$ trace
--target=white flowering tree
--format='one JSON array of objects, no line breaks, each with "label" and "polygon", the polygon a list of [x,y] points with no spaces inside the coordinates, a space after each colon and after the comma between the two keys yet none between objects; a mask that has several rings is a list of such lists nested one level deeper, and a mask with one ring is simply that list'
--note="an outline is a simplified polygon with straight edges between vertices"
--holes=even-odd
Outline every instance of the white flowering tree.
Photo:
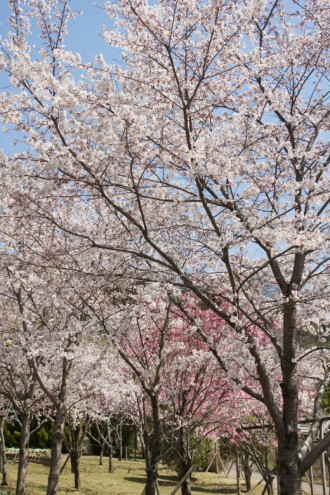
[{"label": "white flowering tree", "polygon": [[[3,179],[11,193],[5,206],[11,209],[26,207],[25,218],[41,217],[45,225],[80,239],[81,248],[92,248],[104,253],[121,253],[126,267],[134,268],[135,278],[163,283],[208,345],[222,370],[228,370],[228,361],[215,341],[208,336],[185,305],[180,291],[189,291],[225,323],[228,331],[239,340],[254,367],[258,385],[252,388],[231,371],[233,381],[267,408],[275,427],[278,445],[278,471],[281,495],[301,494],[301,477],[330,442],[330,434],[310,450],[317,433],[321,399],[325,381],[326,346],[321,342],[328,320],[329,270],[329,202],[328,143],[329,9],[326,0],[270,0],[223,2],[212,0],[157,1],[121,0],[106,3],[107,14],[116,20],[116,30],[103,34],[108,42],[122,50],[122,64],[108,64],[101,55],[91,64],[82,63],[79,54],[68,53],[62,44],[67,19],[72,16],[67,0],[12,2],[12,33],[2,44],[0,68],[8,73],[13,89],[0,97],[2,120],[22,132],[29,151],[2,159]],[[299,440],[298,429],[300,390],[299,370],[311,355],[316,363],[310,378],[313,406],[311,412],[312,426],[303,444]],[[275,354],[280,377],[275,383],[267,355],[251,328],[258,327]],[[29,18],[35,17],[42,37],[38,53],[28,45]]]}]

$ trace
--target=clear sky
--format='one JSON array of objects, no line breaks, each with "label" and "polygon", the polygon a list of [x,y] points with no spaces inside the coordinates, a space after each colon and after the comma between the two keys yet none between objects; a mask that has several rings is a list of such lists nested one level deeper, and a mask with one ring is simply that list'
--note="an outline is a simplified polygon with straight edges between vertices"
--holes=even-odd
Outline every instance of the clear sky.
[{"label": "clear sky", "polygon": [[[65,45],[69,50],[80,53],[84,61],[86,61],[94,59],[95,54],[102,53],[106,61],[111,61],[115,58],[118,59],[118,54],[108,45],[103,40],[101,35],[102,27],[112,28],[113,24],[106,14],[104,6],[106,0],[72,0],[72,6],[73,10],[83,11],[83,14],[70,21],[68,28],[68,35],[65,41]],[[9,0],[0,0],[0,37],[6,38],[9,28],[8,20],[10,13],[8,5]],[[0,125],[0,148],[8,152],[18,150],[19,146],[13,149],[11,142],[15,134],[10,132],[6,133],[2,132],[1,123]],[[0,73],[0,92],[5,90],[8,85],[8,80],[6,76]],[[33,40],[34,32],[31,37]]]},{"label": "clear sky", "polygon": [[[71,3],[73,10],[78,10],[83,11],[83,15],[77,16],[75,20],[71,21],[69,25],[69,32],[66,41],[67,48],[73,51],[79,51],[85,59],[89,59],[94,58],[95,53],[102,53],[106,57],[109,47],[105,44],[100,35],[102,25],[111,28],[111,21],[107,16],[104,8],[105,0],[98,0],[96,3],[95,0],[72,0]],[[4,39],[9,29],[8,19],[10,11],[8,5],[8,0],[0,0],[1,5],[0,14],[0,34]]]}]

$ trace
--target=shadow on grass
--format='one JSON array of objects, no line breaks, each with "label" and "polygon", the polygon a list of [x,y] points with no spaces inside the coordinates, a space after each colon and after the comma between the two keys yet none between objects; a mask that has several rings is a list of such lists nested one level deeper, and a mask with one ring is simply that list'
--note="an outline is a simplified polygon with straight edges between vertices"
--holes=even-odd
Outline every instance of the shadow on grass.
[{"label": "shadow on grass", "polygon": [[[157,478],[160,486],[174,486],[179,482],[179,478],[176,476],[165,475],[161,475]],[[146,479],[145,476],[137,477],[129,476],[131,477],[125,477],[124,479],[128,481],[139,483],[146,483]]]},{"label": "shadow on grass", "polygon": [[145,484],[146,482],[146,480],[144,476],[140,476],[142,477],[124,477],[124,480],[136,483],[141,483]]},{"label": "shadow on grass", "polygon": [[173,475],[161,475],[158,477],[158,481],[160,486],[171,486],[175,485],[179,482],[179,478],[177,476]]},{"label": "shadow on grass", "polygon": [[237,494],[237,489],[233,487],[234,488],[229,487],[217,488],[197,487],[192,487],[192,493],[196,493],[196,494],[200,493],[219,494]]},{"label": "shadow on grass", "polygon": [[[237,493],[236,487],[213,487],[209,487],[206,485],[202,486],[192,486],[192,493],[209,494],[214,494],[223,495],[227,494],[228,495]],[[174,476],[167,475],[162,475],[158,477],[159,486],[175,486],[179,481],[178,477]],[[127,481],[136,483],[145,484],[146,480],[144,476],[139,477],[125,477],[124,479]]]}]

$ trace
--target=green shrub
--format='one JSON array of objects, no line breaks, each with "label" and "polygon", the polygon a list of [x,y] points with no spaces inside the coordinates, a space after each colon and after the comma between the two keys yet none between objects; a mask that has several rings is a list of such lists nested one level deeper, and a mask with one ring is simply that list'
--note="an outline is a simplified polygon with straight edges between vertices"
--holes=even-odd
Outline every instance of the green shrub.
[{"label": "green shrub", "polygon": [[212,458],[213,454],[213,442],[209,439],[205,438],[207,439],[203,439],[198,443],[194,452],[193,461],[194,466],[197,471],[206,471],[207,468]]}]

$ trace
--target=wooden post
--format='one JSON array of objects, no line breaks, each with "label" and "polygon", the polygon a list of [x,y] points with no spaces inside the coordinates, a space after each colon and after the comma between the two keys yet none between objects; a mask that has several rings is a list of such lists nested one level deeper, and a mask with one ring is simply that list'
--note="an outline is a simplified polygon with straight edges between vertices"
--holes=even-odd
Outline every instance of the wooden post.
[{"label": "wooden post", "polygon": [[262,478],[260,481],[247,492],[246,493],[245,495],[251,494],[257,487],[263,483],[264,483],[264,479]]},{"label": "wooden post", "polygon": [[[321,457],[322,473],[322,481],[323,495],[327,495],[326,478],[326,470],[325,453],[322,453]],[[324,437],[324,434],[325,430],[329,425],[329,421],[327,421],[321,423],[321,441]]]},{"label": "wooden post", "polygon": [[120,460],[121,461],[123,457],[123,452],[122,435],[122,420],[119,425],[119,431],[118,435],[119,443],[119,451],[118,460]]},{"label": "wooden post", "polygon": [[134,461],[138,460],[137,459],[137,453],[138,441],[137,426],[135,426],[134,433]]},{"label": "wooden post", "polygon": [[227,474],[229,474],[232,468],[234,463],[235,463],[235,458],[231,463],[228,470],[227,469]]},{"label": "wooden post", "polygon": [[219,474],[219,470],[218,449],[218,442],[216,439],[215,446],[215,462],[216,474]]},{"label": "wooden post", "polygon": [[[160,495],[159,484],[158,485],[158,480],[156,480],[156,491],[157,495]],[[141,495],[145,495],[146,489],[146,485],[143,490]]]},{"label": "wooden post", "polygon": [[183,477],[179,482],[171,493],[170,495],[175,495],[175,494],[181,486],[184,481],[189,477],[194,468],[192,465]]},{"label": "wooden post", "polygon": [[310,491],[311,495],[314,495],[314,479],[313,468],[311,465],[310,472]]},{"label": "wooden post", "polygon": [[215,460],[216,466],[216,471],[218,475],[217,466],[217,462],[216,458],[217,454],[217,449],[216,445],[217,445],[214,441],[213,446],[213,454],[210,462],[206,470],[206,472],[208,472],[212,465]]},{"label": "wooden post", "polygon": [[223,461],[220,455],[220,453],[218,453],[218,457],[220,461],[221,465],[226,477],[228,477],[228,473],[226,469]]},{"label": "wooden post", "polygon": [[280,492],[279,480],[278,471],[278,451],[276,448],[276,473],[277,491],[278,495]]},{"label": "wooden post", "polygon": [[241,495],[241,491],[240,476],[240,468],[239,459],[238,450],[237,446],[235,450],[236,456],[236,472],[237,490],[237,495]]}]

